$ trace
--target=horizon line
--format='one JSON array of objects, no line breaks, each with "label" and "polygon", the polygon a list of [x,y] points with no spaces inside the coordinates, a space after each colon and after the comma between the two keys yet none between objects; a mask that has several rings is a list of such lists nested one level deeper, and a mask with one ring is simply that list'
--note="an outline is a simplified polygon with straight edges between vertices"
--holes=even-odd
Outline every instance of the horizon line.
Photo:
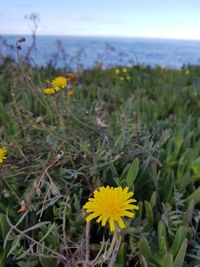
[{"label": "horizon line", "polygon": [[[151,39],[164,40],[189,41],[200,41],[200,38],[189,38],[181,37],[177,38],[173,37],[169,37],[147,36],[130,36],[118,35],[120,36],[114,35],[89,35],[65,34],[41,34],[40,33],[36,34],[36,36],[57,37],[81,37],[90,38],[94,37],[99,38],[111,38],[130,39]],[[5,35],[20,36],[32,36],[32,34],[30,33],[0,33],[0,37],[2,35],[7,36]]]}]

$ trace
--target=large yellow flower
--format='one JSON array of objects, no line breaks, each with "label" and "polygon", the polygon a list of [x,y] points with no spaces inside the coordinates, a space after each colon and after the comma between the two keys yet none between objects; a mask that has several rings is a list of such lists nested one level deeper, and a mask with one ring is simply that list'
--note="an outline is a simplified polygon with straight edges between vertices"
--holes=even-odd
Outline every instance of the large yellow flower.
[{"label": "large yellow flower", "polygon": [[57,91],[61,89],[66,87],[67,83],[67,78],[60,76],[52,80],[51,85],[54,89],[55,87],[56,92]]},{"label": "large yellow flower", "polygon": [[107,220],[109,223],[110,229],[112,232],[115,231],[116,224],[117,222],[121,229],[126,228],[122,217],[126,216],[132,218],[135,216],[134,210],[140,209],[135,204],[131,204],[137,201],[131,197],[133,196],[133,192],[128,192],[128,187],[124,188],[120,187],[115,188],[107,186],[108,187],[101,187],[94,191],[94,198],[89,198],[88,202],[83,206],[87,213],[91,213],[86,219],[86,221],[90,221],[93,219],[98,217],[97,222],[102,224],[102,226],[106,226]]},{"label": "large yellow flower", "polygon": [[7,157],[6,158],[7,150],[5,147],[1,147],[0,150],[0,163],[4,163],[3,162]]}]

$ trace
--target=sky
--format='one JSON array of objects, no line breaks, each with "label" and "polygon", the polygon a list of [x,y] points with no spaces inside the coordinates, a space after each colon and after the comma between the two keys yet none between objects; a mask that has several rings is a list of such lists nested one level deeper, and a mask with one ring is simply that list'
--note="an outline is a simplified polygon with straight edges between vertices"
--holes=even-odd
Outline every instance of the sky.
[{"label": "sky", "polygon": [[134,37],[166,38],[185,39],[195,39],[200,40],[200,0],[56,0],[0,0],[0,34],[31,34],[31,23],[24,17],[34,12],[38,14],[40,18],[37,33],[39,35],[64,35],[87,36]]}]

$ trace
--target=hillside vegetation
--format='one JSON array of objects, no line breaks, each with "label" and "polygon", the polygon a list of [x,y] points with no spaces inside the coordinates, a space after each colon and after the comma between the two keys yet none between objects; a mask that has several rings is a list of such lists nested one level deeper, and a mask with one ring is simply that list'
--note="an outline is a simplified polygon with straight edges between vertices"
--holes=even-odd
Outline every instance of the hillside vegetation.
[{"label": "hillside vegetation", "polygon": [[[34,68],[22,62],[17,64],[7,58],[0,66],[0,145],[7,149],[6,157],[0,165],[0,266],[12,267],[97,266],[110,266],[177,267],[186,266],[195,267],[200,261],[199,231],[200,227],[200,113],[200,67],[187,66],[179,70],[165,69],[159,66],[155,68],[140,66],[111,68],[105,70],[98,66],[90,70],[77,70],[74,77],[68,80],[66,86],[52,94],[45,94],[44,90],[56,76],[68,77],[69,73],[63,70],[55,69],[50,65],[44,68]],[[113,234],[107,225],[103,227],[94,220],[86,224],[86,216],[83,206],[93,194],[95,189],[107,185],[113,187],[129,187],[129,191],[133,191],[137,206],[134,219],[125,218],[126,227],[118,232],[118,247],[111,245]]]}]

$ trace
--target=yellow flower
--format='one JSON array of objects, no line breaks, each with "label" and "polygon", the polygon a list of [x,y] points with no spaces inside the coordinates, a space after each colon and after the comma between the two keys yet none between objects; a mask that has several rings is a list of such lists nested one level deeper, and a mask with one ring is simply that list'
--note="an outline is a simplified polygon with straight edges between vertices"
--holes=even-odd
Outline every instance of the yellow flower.
[{"label": "yellow flower", "polygon": [[3,162],[7,157],[6,158],[7,150],[5,147],[1,147],[0,150],[0,163],[4,163]]},{"label": "yellow flower", "polygon": [[73,96],[74,94],[74,89],[73,91],[72,89],[68,91],[67,95],[69,96]]},{"label": "yellow flower", "polygon": [[125,78],[129,81],[131,78],[132,77],[128,76]]},{"label": "yellow flower", "polygon": [[55,88],[56,91],[60,90],[61,88],[65,88],[67,84],[67,78],[60,76],[52,80],[51,85],[54,89]]},{"label": "yellow flower", "polygon": [[121,72],[120,71],[119,69],[116,69],[115,72],[117,75]]},{"label": "yellow flower", "polygon": [[46,88],[42,91],[46,94],[51,95],[55,93],[55,89],[53,88]]},{"label": "yellow flower", "polygon": [[98,217],[97,222],[102,224],[102,226],[106,226],[107,220],[109,223],[110,229],[112,232],[115,231],[116,224],[117,222],[121,229],[126,228],[122,217],[126,216],[132,218],[133,218],[135,214],[133,210],[139,209],[137,205],[131,204],[137,201],[131,197],[133,196],[133,192],[128,192],[128,187],[122,189],[122,187],[117,187],[115,188],[107,186],[108,187],[101,187],[94,191],[94,198],[89,198],[88,202],[83,206],[87,213],[91,213],[86,219],[86,221],[90,221],[93,219]]},{"label": "yellow flower", "polygon": [[126,70],[128,69],[124,68],[121,70],[125,73],[128,71]]},{"label": "yellow flower", "polygon": [[119,79],[122,81],[124,81],[124,77],[121,76]]}]

